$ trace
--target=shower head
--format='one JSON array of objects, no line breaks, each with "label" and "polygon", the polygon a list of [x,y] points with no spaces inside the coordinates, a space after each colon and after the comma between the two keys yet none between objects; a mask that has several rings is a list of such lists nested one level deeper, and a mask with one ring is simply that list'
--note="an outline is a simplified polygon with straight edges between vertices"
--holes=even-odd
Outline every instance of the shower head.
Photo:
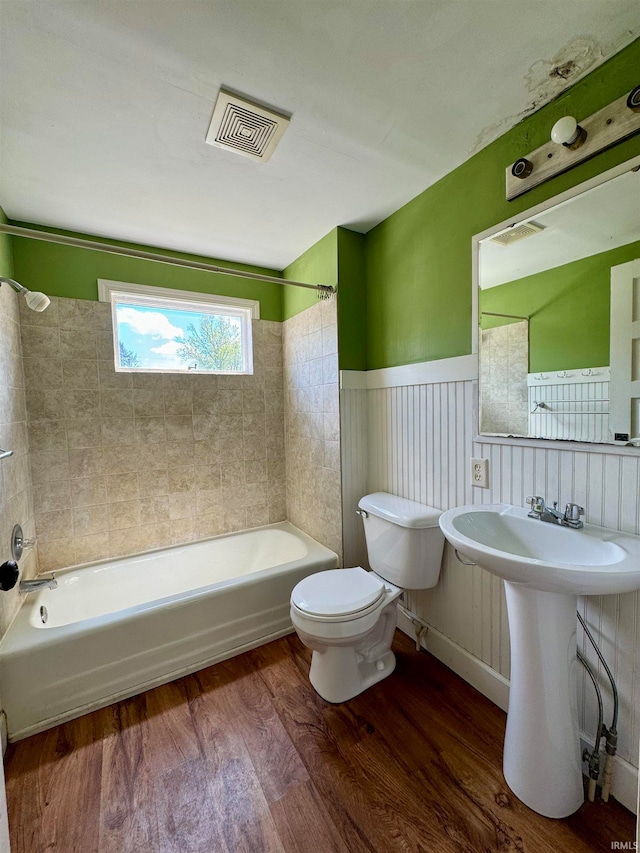
[{"label": "shower head", "polygon": [[37,312],[43,312],[50,305],[50,299],[43,292],[32,292],[11,278],[0,277],[0,284],[5,283],[11,286],[17,292],[23,294],[26,302],[29,308]]}]

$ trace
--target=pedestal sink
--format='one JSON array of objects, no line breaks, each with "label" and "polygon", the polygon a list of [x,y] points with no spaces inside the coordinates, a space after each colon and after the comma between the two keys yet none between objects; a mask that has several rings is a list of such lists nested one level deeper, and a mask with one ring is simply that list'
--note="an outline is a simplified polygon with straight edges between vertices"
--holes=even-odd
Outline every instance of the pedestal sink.
[{"label": "pedestal sink", "polygon": [[526,805],[546,817],[563,818],[577,810],[584,799],[577,710],[576,612],[578,595],[597,595],[629,592],[640,588],[640,537],[588,524],[578,530],[529,518],[526,509],[504,504],[457,507],[442,513],[440,527],[461,558],[470,560],[505,580],[511,647],[511,681],[503,763],[504,776],[510,788]]}]

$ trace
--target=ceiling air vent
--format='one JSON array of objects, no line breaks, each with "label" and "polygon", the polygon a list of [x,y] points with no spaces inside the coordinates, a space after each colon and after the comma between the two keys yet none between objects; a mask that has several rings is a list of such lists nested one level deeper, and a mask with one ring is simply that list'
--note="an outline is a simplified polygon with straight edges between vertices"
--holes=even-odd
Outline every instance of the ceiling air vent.
[{"label": "ceiling air vent", "polygon": [[206,137],[207,144],[226,149],[263,162],[269,159],[289,124],[289,118],[225,91],[220,90]]},{"label": "ceiling air vent", "polygon": [[491,241],[499,244],[505,246],[526,238],[545,229],[543,227],[531,222],[510,228],[503,232],[490,238]]}]

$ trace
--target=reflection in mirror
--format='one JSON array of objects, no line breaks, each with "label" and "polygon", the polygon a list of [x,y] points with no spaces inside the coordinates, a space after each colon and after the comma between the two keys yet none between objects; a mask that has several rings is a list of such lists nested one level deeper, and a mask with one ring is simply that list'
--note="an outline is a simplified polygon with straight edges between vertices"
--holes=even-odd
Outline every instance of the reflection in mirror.
[{"label": "reflection in mirror", "polygon": [[479,242],[480,394],[480,431],[484,434],[536,437],[583,441],[625,443],[640,435],[640,259],[640,199],[640,171],[629,171],[486,238]]}]

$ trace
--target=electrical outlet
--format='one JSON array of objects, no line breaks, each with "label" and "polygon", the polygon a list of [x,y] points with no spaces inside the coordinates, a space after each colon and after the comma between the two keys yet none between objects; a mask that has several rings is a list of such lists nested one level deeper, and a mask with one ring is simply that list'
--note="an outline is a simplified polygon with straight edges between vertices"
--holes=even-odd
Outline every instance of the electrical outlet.
[{"label": "electrical outlet", "polygon": [[489,470],[488,466],[489,460],[480,458],[471,458],[471,485],[474,486],[484,488],[489,488]]}]

